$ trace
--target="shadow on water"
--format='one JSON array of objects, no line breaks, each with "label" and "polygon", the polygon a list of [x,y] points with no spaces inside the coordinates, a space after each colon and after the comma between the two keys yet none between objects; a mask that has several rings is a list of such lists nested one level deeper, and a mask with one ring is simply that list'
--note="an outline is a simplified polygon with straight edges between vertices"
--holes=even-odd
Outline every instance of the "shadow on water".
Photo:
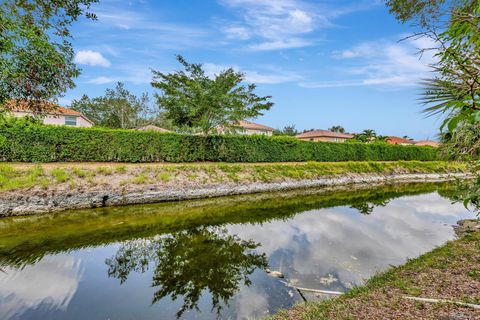
[{"label": "shadow on water", "polygon": [[268,265],[267,255],[256,251],[260,244],[254,240],[242,239],[227,229],[226,225],[261,224],[276,220],[287,221],[299,213],[316,209],[344,206],[353,208],[363,215],[370,215],[375,208],[386,206],[392,199],[403,196],[437,192],[443,197],[449,198],[452,190],[451,185],[443,183],[423,183],[360,187],[346,187],[327,190],[306,190],[169,203],[72,211],[52,215],[6,218],[0,220],[0,271],[5,267],[19,270],[39,262],[47,255],[67,253],[86,248],[95,248],[117,243],[119,247],[114,254],[105,260],[108,277],[116,279],[123,285],[133,273],[142,274],[151,271],[150,285],[154,290],[151,302],[155,304],[167,296],[174,301],[180,299],[182,304],[176,315],[180,318],[187,310],[199,310],[198,304],[205,292],[209,292],[213,311],[220,317],[222,309],[239,290],[240,286],[251,286],[251,276],[255,270],[265,270]]}]

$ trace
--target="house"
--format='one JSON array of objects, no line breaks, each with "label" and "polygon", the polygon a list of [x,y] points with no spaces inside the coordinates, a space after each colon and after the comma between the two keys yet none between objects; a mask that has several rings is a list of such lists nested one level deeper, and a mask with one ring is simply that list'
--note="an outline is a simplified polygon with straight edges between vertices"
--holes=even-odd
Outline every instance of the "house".
[{"label": "house", "polygon": [[[80,127],[91,127],[95,124],[86,117],[80,113],[74,110],[55,105],[49,102],[45,102],[48,106],[47,110],[43,115],[41,119],[44,124],[53,125],[62,125]],[[7,102],[6,108],[11,111],[12,115],[16,117],[33,116],[33,112],[28,109],[25,102],[17,102]]]},{"label": "house", "polygon": [[416,143],[412,140],[398,137],[392,136],[390,136],[385,139],[385,140],[387,143],[395,145],[412,145]]},{"label": "house", "polygon": [[313,131],[308,131],[297,135],[296,138],[300,140],[307,141],[314,141],[335,142],[344,142],[349,139],[350,139],[354,138],[352,134],[334,132],[326,130],[311,130]]},{"label": "house", "polygon": [[422,141],[417,141],[413,143],[417,146],[425,146],[438,147],[439,145],[439,143],[435,141],[429,140],[420,140]]},{"label": "house", "polygon": [[253,134],[261,135],[272,136],[273,134],[274,129],[268,126],[244,120],[240,120],[236,125],[236,128],[232,129],[234,130],[229,129],[221,128],[223,127],[218,128],[218,132],[221,133],[227,133],[233,131],[233,133],[237,134],[246,135],[255,135]]},{"label": "house", "polygon": [[145,126],[142,127],[136,129],[138,130],[141,131],[156,131],[166,133],[166,132],[170,132],[172,131],[153,125],[147,125]]}]

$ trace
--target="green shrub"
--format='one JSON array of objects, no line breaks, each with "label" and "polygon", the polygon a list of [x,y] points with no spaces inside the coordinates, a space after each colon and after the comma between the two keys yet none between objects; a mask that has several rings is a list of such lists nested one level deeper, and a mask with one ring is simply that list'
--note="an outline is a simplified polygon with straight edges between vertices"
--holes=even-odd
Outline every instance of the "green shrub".
[{"label": "green shrub", "polygon": [[200,136],[148,131],[116,130],[100,128],[80,128],[40,125],[22,121],[9,121],[0,124],[0,137],[5,137],[0,145],[0,160],[5,161],[38,162],[82,161],[117,162],[192,162],[201,161],[226,162],[283,162],[306,161],[380,161],[415,160],[428,161],[437,159],[437,150],[431,147],[399,146],[384,144],[338,143],[302,141],[289,137],[241,136],[217,135],[213,136]]}]

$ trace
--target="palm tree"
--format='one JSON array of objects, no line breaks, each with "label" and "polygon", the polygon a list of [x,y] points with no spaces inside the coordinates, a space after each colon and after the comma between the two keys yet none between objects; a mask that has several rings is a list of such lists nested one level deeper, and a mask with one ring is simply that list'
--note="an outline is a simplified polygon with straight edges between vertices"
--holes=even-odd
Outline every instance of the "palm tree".
[{"label": "palm tree", "polygon": [[371,129],[367,129],[363,131],[362,134],[366,137],[367,141],[369,141],[374,140],[377,135],[375,131]]},{"label": "palm tree", "polygon": [[341,126],[333,126],[327,130],[330,130],[328,131],[340,133],[345,133],[345,129]]}]

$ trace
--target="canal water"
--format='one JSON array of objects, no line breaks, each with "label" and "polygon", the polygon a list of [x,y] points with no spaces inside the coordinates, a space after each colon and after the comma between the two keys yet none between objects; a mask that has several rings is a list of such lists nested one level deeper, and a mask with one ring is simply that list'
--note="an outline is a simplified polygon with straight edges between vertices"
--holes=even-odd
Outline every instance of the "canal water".
[{"label": "canal water", "polygon": [[450,184],[423,183],[328,190],[310,190],[147,205],[72,211],[54,215],[8,218],[0,219],[0,319],[245,319],[260,318],[304,300],[324,299],[328,296],[297,288],[343,292],[362,284],[371,276],[427,252],[455,237],[453,226],[458,220],[475,217],[460,204],[452,204]]}]

